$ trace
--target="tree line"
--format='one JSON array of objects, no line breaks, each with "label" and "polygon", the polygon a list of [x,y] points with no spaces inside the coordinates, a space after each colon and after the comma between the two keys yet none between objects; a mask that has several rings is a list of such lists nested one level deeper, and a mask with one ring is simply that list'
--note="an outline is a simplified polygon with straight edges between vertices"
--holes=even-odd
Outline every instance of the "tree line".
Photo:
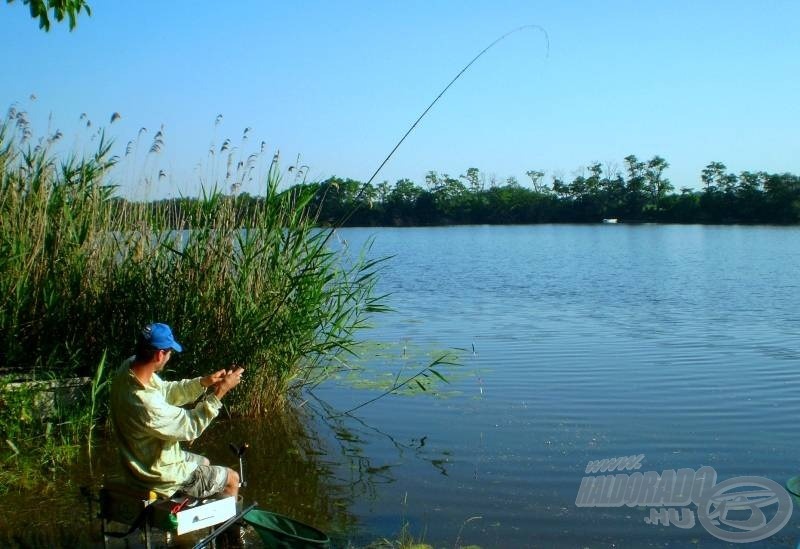
[{"label": "tree line", "polygon": [[[472,224],[594,223],[606,218],[615,218],[628,223],[646,222],[720,224],[800,224],[800,177],[789,173],[750,172],[730,173],[722,162],[711,162],[701,172],[702,189],[681,188],[677,193],[665,173],[670,164],[659,155],[644,161],[631,154],[625,158],[622,170],[595,162],[569,181],[556,175],[546,182],[544,172],[533,170],[526,172],[530,181],[523,185],[514,177],[499,181],[473,167],[456,177],[429,171],[422,186],[408,179],[401,179],[392,184],[387,181],[374,185],[348,178],[332,177],[320,182],[299,182],[286,191],[303,197],[321,225],[368,226],[412,226]],[[243,193],[233,197],[244,219],[264,198]],[[179,212],[183,198],[158,203]]]}]

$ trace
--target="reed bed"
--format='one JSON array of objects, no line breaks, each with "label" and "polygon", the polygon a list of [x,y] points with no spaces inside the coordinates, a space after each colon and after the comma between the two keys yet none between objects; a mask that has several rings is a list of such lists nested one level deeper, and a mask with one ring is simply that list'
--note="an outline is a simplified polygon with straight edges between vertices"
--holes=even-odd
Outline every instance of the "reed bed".
[{"label": "reed bed", "polygon": [[118,363],[131,353],[138,329],[149,321],[169,322],[186,351],[174,357],[169,366],[175,377],[198,375],[236,363],[246,368],[246,381],[231,395],[228,408],[241,414],[262,414],[282,406],[294,391],[305,384],[316,383],[344,365],[343,356],[353,351],[357,332],[372,314],[385,310],[381,296],[375,295],[375,284],[383,259],[369,259],[369,249],[353,251],[336,244],[329,229],[320,229],[310,203],[313,194],[299,189],[279,190],[281,173],[277,154],[269,161],[262,199],[247,202],[212,185],[198,200],[181,200],[165,208],[153,203],[128,201],[118,197],[108,175],[118,160],[111,155],[112,145],[100,131],[95,152],[80,157],[53,153],[58,134],[34,143],[27,119],[12,110],[0,129],[0,340],[2,384],[14,378],[37,379],[85,376],[94,380],[85,401],[53,418],[36,417],[4,404],[0,391],[0,426],[8,446],[0,451],[0,463],[35,447],[37,437],[57,424],[70,427],[69,443],[78,442],[103,415],[103,382]]}]

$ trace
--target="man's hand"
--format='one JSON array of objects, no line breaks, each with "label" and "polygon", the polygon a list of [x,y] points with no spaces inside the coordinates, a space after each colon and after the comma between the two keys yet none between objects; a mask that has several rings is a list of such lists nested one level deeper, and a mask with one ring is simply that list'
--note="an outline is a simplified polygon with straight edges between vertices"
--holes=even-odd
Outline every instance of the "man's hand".
[{"label": "man's hand", "polygon": [[214,394],[221,399],[226,393],[237,385],[238,385],[241,380],[242,374],[245,370],[241,367],[235,367],[232,369],[227,371],[219,382],[214,387]]},{"label": "man's hand", "polygon": [[223,369],[208,375],[208,376],[201,378],[200,383],[205,388],[215,385],[221,382],[227,373],[226,369]]}]

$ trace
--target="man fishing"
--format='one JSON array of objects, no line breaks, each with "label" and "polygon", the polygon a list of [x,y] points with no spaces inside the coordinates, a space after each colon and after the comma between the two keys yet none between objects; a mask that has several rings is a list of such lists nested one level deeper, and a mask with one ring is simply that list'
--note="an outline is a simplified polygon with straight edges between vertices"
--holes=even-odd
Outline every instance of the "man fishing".
[{"label": "man fishing", "polygon": [[[168,497],[179,491],[199,499],[218,494],[228,496],[238,494],[239,474],[228,467],[214,466],[205,457],[185,451],[180,446],[181,441],[192,442],[202,433],[219,413],[222,398],[241,381],[243,368],[223,369],[203,377],[178,381],[164,381],[158,375],[164,368],[173,352],[182,352],[182,347],[175,339],[169,325],[155,322],[144,327],[139,335],[134,355],[125,360],[113,378],[110,393],[110,409],[112,422],[118,443],[121,460],[132,484]],[[181,407],[199,400],[193,408]]]}]

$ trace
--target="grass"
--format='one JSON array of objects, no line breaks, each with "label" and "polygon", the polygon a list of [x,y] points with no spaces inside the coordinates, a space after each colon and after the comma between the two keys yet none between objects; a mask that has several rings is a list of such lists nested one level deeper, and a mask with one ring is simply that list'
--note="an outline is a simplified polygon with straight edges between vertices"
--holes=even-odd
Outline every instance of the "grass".
[{"label": "grass", "polygon": [[[371,542],[364,549],[434,549],[434,545],[430,544],[425,541],[425,532],[423,531],[422,535],[416,536],[411,532],[411,524],[404,518],[402,527],[400,531],[394,539],[384,538]],[[462,523],[455,541],[452,545],[453,549],[481,549],[481,547],[473,544],[465,545],[461,544],[461,537],[465,526],[471,522],[482,519],[480,516],[474,516],[467,519]]]},{"label": "grass", "polygon": [[[27,115],[12,108],[0,128],[0,347],[5,385],[11,380],[65,379],[83,375],[92,381],[83,400],[50,416],[35,413],[31,407],[35,394],[0,391],[0,476],[26,457],[46,468],[73,457],[73,449],[91,440],[94,427],[104,417],[105,383],[110,372],[132,351],[137,331],[147,322],[169,322],[186,351],[169,363],[175,377],[200,375],[235,363],[246,368],[247,380],[226,400],[233,413],[259,415],[283,406],[294,391],[307,384],[318,382],[340,368],[370,316],[386,309],[374,290],[383,259],[370,259],[369,248],[355,252],[331,247],[331,229],[318,229],[310,191],[296,190],[280,191],[281,171],[277,154],[269,161],[261,200],[244,203],[235,190],[258,162],[257,154],[228,171],[224,179],[208,183],[200,199],[176,201],[166,208],[119,199],[109,176],[118,160],[103,132],[98,132],[95,151],[81,155],[54,153],[61,132],[34,141]],[[158,154],[164,139],[157,134],[148,156]]]},{"label": "grass", "polygon": [[65,405],[56,398],[46,398],[47,393],[27,383],[13,385],[3,381],[0,385],[0,421],[3,449],[0,453],[0,495],[15,487],[22,489],[32,488],[47,480],[57,480],[59,475],[79,454],[82,443],[87,433],[86,424],[78,408]]}]

